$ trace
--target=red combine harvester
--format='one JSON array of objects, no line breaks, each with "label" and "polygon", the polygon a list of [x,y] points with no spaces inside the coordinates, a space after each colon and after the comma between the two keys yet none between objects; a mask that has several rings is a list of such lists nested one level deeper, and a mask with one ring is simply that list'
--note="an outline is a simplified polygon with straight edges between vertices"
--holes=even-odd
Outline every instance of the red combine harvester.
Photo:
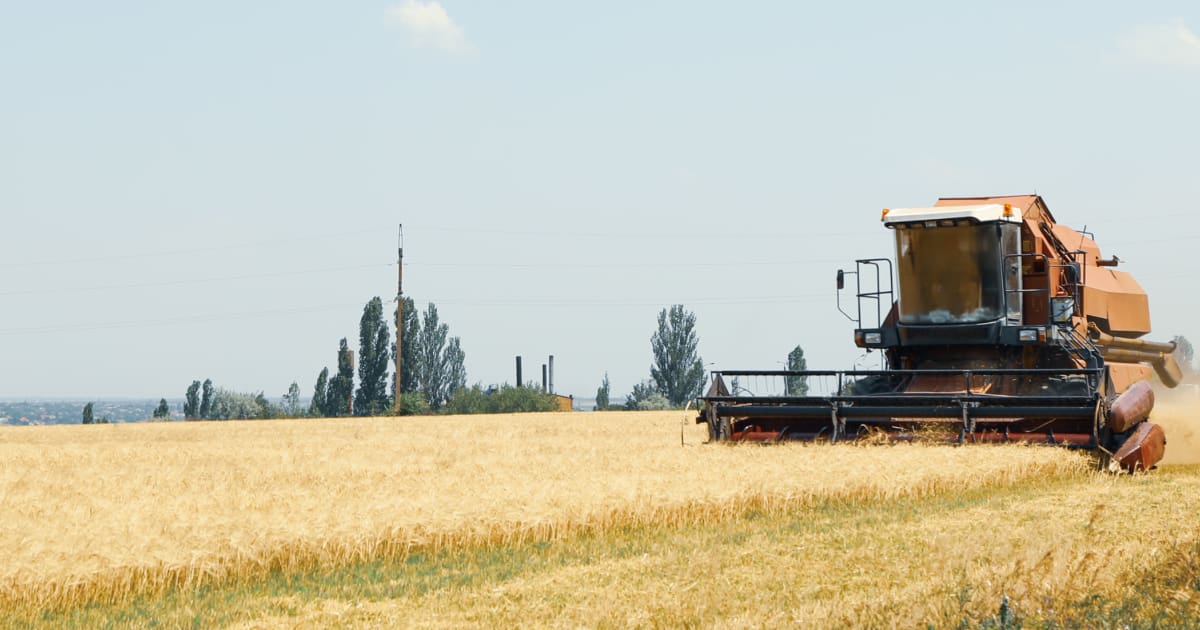
[{"label": "red combine harvester", "polygon": [[[966,442],[1036,442],[1097,451],[1129,470],[1150,470],[1163,456],[1166,441],[1162,428],[1148,420],[1155,399],[1148,380],[1154,372],[1169,388],[1178,385],[1182,374],[1172,355],[1174,344],[1141,340],[1151,330],[1147,295],[1130,275],[1117,269],[1118,257],[1104,258],[1090,234],[1059,225],[1039,195],[939,199],[933,207],[883,210],[882,223],[895,232],[895,270],[890,259],[858,259],[854,271],[837,271],[839,311],[847,276],[853,276],[857,311],[846,315],[857,324],[853,336],[857,347],[883,352],[884,369],[875,371],[716,371],[696,422],[707,423],[713,441],[850,440],[868,437],[901,440],[930,437]],[[765,392],[762,383],[783,383],[782,392]]]}]

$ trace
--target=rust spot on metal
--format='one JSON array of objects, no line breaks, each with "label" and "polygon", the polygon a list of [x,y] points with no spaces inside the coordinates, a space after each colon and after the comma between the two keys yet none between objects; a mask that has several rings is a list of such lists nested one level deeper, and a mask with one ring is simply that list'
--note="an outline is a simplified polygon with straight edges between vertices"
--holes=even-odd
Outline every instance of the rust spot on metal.
[{"label": "rust spot on metal", "polygon": [[1114,432],[1121,433],[1127,431],[1138,423],[1148,418],[1153,408],[1155,401],[1153,389],[1147,381],[1142,380],[1133,385],[1119,396],[1113,404],[1108,419],[1108,425]]},{"label": "rust spot on metal", "polygon": [[1113,457],[1124,469],[1130,472],[1135,472],[1139,470],[1148,471],[1161,460],[1165,451],[1165,436],[1162,429],[1156,424],[1148,422],[1142,422],[1135,428],[1133,432]]}]

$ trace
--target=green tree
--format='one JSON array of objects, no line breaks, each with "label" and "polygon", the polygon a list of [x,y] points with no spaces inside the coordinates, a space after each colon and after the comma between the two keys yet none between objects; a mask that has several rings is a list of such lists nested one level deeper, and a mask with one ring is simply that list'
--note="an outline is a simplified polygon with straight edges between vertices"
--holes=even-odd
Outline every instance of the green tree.
[{"label": "green tree", "polygon": [[186,389],[184,411],[185,419],[191,420],[200,418],[199,411],[200,404],[199,399],[199,393],[201,385],[200,381],[195,381]]},{"label": "green tree", "polygon": [[169,406],[165,398],[162,398],[153,413],[153,418],[158,419],[164,419],[169,418],[170,414]]},{"label": "green tree", "polygon": [[94,424],[94,404],[90,402],[83,407],[82,414],[82,424]]},{"label": "green tree", "polygon": [[280,407],[273,404],[266,398],[264,392],[258,392],[253,398],[255,404],[257,408],[257,413],[256,418],[265,419],[278,418],[284,416],[284,412]]},{"label": "green tree", "polygon": [[383,318],[382,303],[380,297],[374,297],[365,305],[360,322],[360,348],[358,358],[358,370],[359,382],[354,401],[354,410],[357,415],[382,414],[391,407],[388,400],[388,376],[390,337],[387,324]]},{"label": "green tree", "polygon": [[[793,396],[806,396],[808,392],[808,388],[807,377],[801,376],[787,376],[785,383],[786,395]],[[787,365],[788,371],[807,371],[807,365],[802,346],[798,345],[788,354]]]},{"label": "green tree", "polygon": [[466,382],[465,355],[458,337],[448,337],[448,325],[440,321],[436,306],[431,302],[424,313],[418,336],[416,366],[419,390],[434,410],[440,409],[455,391],[464,387]]},{"label": "green tree", "polygon": [[450,338],[447,344],[445,355],[446,375],[446,394],[447,398],[457,391],[466,387],[465,354],[461,347],[460,338],[456,336]]},{"label": "green tree", "polygon": [[629,411],[644,410],[663,410],[671,408],[672,404],[662,392],[658,390],[652,381],[646,380],[634,385],[631,392],[626,398],[624,408]]},{"label": "green tree", "polygon": [[216,387],[213,394],[210,412],[212,420],[249,419],[263,419],[281,416],[281,410],[268,402],[263,393],[248,394]]},{"label": "green tree", "polygon": [[300,388],[296,382],[292,382],[289,387],[287,392],[282,396],[281,403],[283,414],[290,417],[294,417],[300,415]]},{"label": "green tree", "polygon": [[610,404],[610,383],[608,375],[606,371],[601,385],[598,389],[596,395],[596,404],[595,409],[603,411],[608,409]]},{"label": "green tree", "polygon": [[336,417],[349,415],[351,411],[353,389],[354,371],[352,353],[349,349],[346,337],[339,341],[338,360],[338,372],[329,381],[327,389],[327,404],[323,414],[328,417]]},{"label": "green tree", "polygon": [[446,400],[444,396],[445,384],[445,349],[448,332],[448,325],[440,323],[437,308],[433,303],[429,303],[423,317],[423,322],[420,330],[418,345],[417,370],[420,390],[433,409],[439,409]]},{"label": "green tree", "polygon": [[431,413],[430,407],[423,394],[418,392],[401,393],[400,402],[396,411],[400,415],[426,415]]},{"label": "green tree", "polygon": [[213,393],[214,388],[211,379],[205,379],[202,388],[202,396],[199,408],[199,417],[207,419],[211,417],[211,409]]},{"label": "green tree", "polygon": [[[409,297],[404,297],[401,326],[403,331],[402,337],[401,378],[401,385],[402,393],[417,392],[420,387],[419,371],[420,321],[420,315],[416,309],[414,301]],[[393,358],[396,350],[393,343]]]},{"label": "green tree", "polygon": [[327,390],[329,374],[329,370],[326,366],[320,372],[317,379],[309,409],[309,415],[313,417],[325,417],[328,404],[328,395]]},{"label": "green tree", "polygon": [[704,369],[702,360],[698,354],[698,338],[695,328],[695,315],[680,305],[674,305],[667,309],[663,309],[658,316],[658,328],[651,338],[654,362],[651,367],[651,377],[655,388],[667,398],[673,406],[681,406],[701,393],[704,382]]}]

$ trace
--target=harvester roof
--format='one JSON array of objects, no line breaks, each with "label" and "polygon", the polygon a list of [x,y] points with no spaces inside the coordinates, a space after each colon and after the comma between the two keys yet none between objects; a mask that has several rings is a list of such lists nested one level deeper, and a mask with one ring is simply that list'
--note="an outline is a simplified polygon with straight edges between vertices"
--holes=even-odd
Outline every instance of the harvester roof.
[{"label": "harvester roof", "polygon": [[991,204],[964,205],[949,207],[901,208],[887,210],[883,216],[884,224],[889,227],[899,224],[919,224],[927,222],[968,220],[976,223],[998,221],[1017,223],[1021,222],[1021,210],[1012,205]]},{"label": "harvester roof", "polygon": [[1051,223],[1057,223],[1045,203],[1039,195],[1028,195],[993,196],[989,197],[942,197],[935,203],[935,207],[984,205],[991,204],[996,204],[1000,205],[1009,204],[1015,209],[1019,209],[1024,218],[1035,220],[1045,220]]}]

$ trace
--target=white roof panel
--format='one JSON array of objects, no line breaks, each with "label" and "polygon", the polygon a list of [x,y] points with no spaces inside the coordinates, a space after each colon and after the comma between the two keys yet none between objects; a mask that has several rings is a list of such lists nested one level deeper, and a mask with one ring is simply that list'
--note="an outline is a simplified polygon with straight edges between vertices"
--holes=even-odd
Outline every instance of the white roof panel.
[{"label": "white roof panel", "polygon": [[1004,205],[998,204],[985,204],[981,205],[944,206],[921,208],[901,208],[889,210],[883,218],[884,224],[889,227],[895,224],[965,218],[972,219],[981,222],[1001,221],[1017,223],[1021,221],[1021,209],[1015,206],[1011,206],[1011,216],[1004,216]]}]

